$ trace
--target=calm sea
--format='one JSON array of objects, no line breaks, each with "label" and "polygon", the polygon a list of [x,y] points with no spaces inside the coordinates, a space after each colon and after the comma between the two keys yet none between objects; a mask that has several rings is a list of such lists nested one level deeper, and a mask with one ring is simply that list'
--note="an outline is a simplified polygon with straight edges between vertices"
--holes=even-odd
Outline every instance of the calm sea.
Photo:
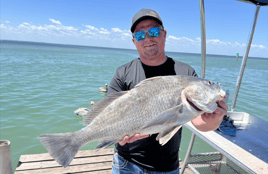
[{"label": "calm sea", "polygon": [[[13,166],[14,171],[21,155],[47,153],[45,148],[36,137],[41,134],[61,133],[77,131],[84,127],[81,123],[82,117],[74,114],[75,110],[82,107],[90,108],[90,101],[96,102],[106,96],[98,92],[98,87],[105,86],[105,83],[109,83],[118,67],[138,57],[138,52],[134,50],[81,46],[50,44],[29,42],[7,41],[1,41],[1,62],[0,66],[1,78],[0,89],[1,93],[0,108],[0,140],[8,139],[11,143],[11,150]],[[268,59],[256,58],[249,58],[247,64],[239,94],[235,110],[239,112],[246,112],[262,119],[268,121],[268,116],[267,112],[268,106]],[[228,103],[230,109],[233,97],[237,79],[240,69],[242,59],[237,60],[234,56],[207,55],[206,70],[206,78],[216,82],[220,82],[224,90],[230,89],[230,95]],[[166,52],[168,56],[191,65],[197,72],[200,77],[201,71],[201,58],[200,54],[183,53],[174,53]],[[181,159],[185,156],[191,135],[190,131],[184,128],[180,154]],[[194,152],[206,152],[212,149],[201,140],[197,138],[194,148]],[[83,147],[82,150],[91,149],[95,149],[97,142],[93,142]]]}]

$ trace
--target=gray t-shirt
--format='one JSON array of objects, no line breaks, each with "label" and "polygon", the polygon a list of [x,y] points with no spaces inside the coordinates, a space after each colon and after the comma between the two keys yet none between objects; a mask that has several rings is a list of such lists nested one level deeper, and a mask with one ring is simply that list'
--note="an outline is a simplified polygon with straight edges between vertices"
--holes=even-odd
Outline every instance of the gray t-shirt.
[{"label": "gray t-shirt", "polygon": [[[132,143],[128,143],[122,146],[117,143],[115,151],[117,151],[119,155],[123,157],[129,161],[138,165],[150,171],[159,171],[166,172],[175,170],[179,167],[178,154],[181,138],[181,134],[182,128],[169,140],[169,142],[163,146],[160,145],[158,141],[155,141],[157,134],[156,134],[144,139],[138,140]],[[194,69],[188,65],[184,63],[175,60],[171,58],[167,57],[167,61],[161,65],[154,67],[150,67],[143,64],[142,63],[139,58],[132,61],[122,66],[117,69],[115,74],[109,85],[108,91],[107,95],[117,92],[130,90],[136,86],[139,82],[149,77],[157,76],[162,75],[178,75],[197,76]]]}]

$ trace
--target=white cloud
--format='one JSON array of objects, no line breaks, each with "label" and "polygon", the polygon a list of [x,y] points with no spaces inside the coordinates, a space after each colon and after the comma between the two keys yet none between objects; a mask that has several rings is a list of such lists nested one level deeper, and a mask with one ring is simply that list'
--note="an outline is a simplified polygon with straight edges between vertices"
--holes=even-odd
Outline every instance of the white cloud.
[{"label": "white cloud", "polygon": [[195,45],[200,45],[201,41],[200,38],[196,38],[195,40],[190,39],[186,37],[177,37],[170,35],[167,38],[167,44],[175,44],[188,46]]},{"label": "white cloud", "polygon": [[211,43],[217,45],[224,45],[227,43],[222,42],[218,39],[211,39],[206,41],[208,42],[206,43]]},{"label": "white cloud", "polygon": [[2,29],[6,29],[8,27],[6,25],[2,24],[0,24],[0,28]]},{"label": "white cloud", "polygon": [[6,23],[10,23],[10,21],[5,21]]},{"label": "white cloud", "polygon": [[[201,44],[201,40],[198,36],[197,38],[193,40],[185,37],[177,37],[170,35],[167,38],[167,42],[174,44],[174,43],[177,44],[199,45]],[[207,46],[229,46],[234,48],[236,47],[240,47],[245,48],[246,46],[246,44],[244,43],[241,44],[237,42],[231,43],[232,42],[221,41],[218,39],[207,39],[206,42]],[[260,45],[252,44],[251,47],[254,48],[264,49],[268,49],[268,47],[263,46],[265,45]]]},{"label": "white cloud", "polygon": [[125,36],[130,37],[133,36],[129,33],[123,33],[122,35]]},{"label": "white cloud", "polygon": [[86,29],[84,30],[80,30],[80,34],[81,33],[85,35],[87,35],[88,38],[90,34],[92,39],[93,34],[95,36],[97,36],[95,37],[99,39],[102,38],[106,37],[105,38],[107,39],[106,35],[108,35],[112,32],[110,32],[106,29],[102,28],[102,27],[99,29],[93,26],[89,25],[82,25],[86,27]]},{"label": "white cloud", "polygon": [[110,34],[110,32],[106,31],[99,31],[99,33],[104,34]]},{"label": "white cloud", "polygon": [[83,36],[84,37],[98,39],[111,40],[115,41],[122,40],[127,40],[127,39],[131,40],[131,32],[127,30],[122,30],[118,28],[111,28],[111,30],[110,31],[106,29],[101,27],[99,28],[93,27],[95,26],[87,25],[82,25],[86,27],[86,29],[84,29],[80,30],[80,32]]},{"label": "white cloud", "polygon": [[[1,34],[2,39],[21,40],[26,40],[29,38],[35,38],[32,40],[43,42],[44,40],[48,42],[54,43],[56,38],[64,43],[65,39],[70,40],[70,44],[75,43],[79,44],[82,39],[85,43],[90,43],[91,45],[98,46],[118,47],[125,48],[134,48],[133,44],[131,41],[132,35],[130,30],[123,30],[118,28],[114,28],[106,29],[102,27],[98,28],[91,25],[83,25],[78,28],[71,26],[66,26],[61,24],[60,22],[53,19],[48,19],[54,23],[50,25],[46,24],[40,25],[35,25],[31,23],[24,22],[16,26],[10,24],[6,22],[5,24],[0,24]],[[177,37],[173,35],[168,35],[166,41],[166,50],[169,51],[187,52],[200,53],[201,49],[201,39],[198,37],[194,39],[189,38],[185,37]],[[233,55],[238,52],[243,53],[245,50],[247,45],[244,43],[223,41],[219,39],[215,38],[216,39],[206,39],[207,44],[206,46],[208,54],[222,54]],[[255,51],[256,55],[265,55],[262,57],[268,57],[267,53],[268,47],[263,45],[251,44],[251,52]],[[99,46],[94,44],[99,43]]]},{"label": "white cloud", "polygon": [[52,19],[49,18],[50,21],[55,24],[62,25],[61,22],[56,20]]},{"label": "white cloud", "polygon": [[86,25],[84,26],[90,30],[100,31],[98,30],[100,29],[98,29],[93,26],[89,25]]},{"label": "white cloud", "polygon": [[253,48],[266,49],[267,49],[265,46],[261,45],[251,44],[252,49]]},{"label": "white cloud", "polygon": [[[166,41],[166,50],[169,51],[187,52],[196,53],[200,53],[201,51],[201,38],[198,37],[194,39],[192,39],[185,37],[177,37],[172,35],[168,35]],[[206,50],[207,54],[214,54],[231,55],[235,55],[237,52],[244,53],[247,45],[248,44],[235,42],[234,43],[226,41],[222,41],[218,39],[207,39],[206,42]],[[251,44],[250,56],[257,55],[258,57],[261,55],[264,57],[268,57],[267,53],[268,49],[268,47],[267,47],[263,45]]]},{"label": "white cloud", "polygon": [[178,40],[176,41],[180,40],[180,38],[170,35],[167,37],[167,40],[173,41],[171,40]]},{"label": "white cloud", "polygon": [[13,37],[17,35],[21,35],[18,37],[29,36],[36,36],[34,37],[43,36],[77,36],[77,33],[78,29],[71,26],[57,25],[46,25],[48,24],[43,25],[39,25],[39,26],[24,22],[17,26],[11,26],[2,24],[1,27],[2,28],[1,32],[4,34],[11,35],[15,35],[11,37]]},{"label": "white cloud", "polygon": [[99,33],[104,34],[109,34],[112,33],[107,30],[108,29],[101,28],[100,29]]},{"label": "white cloud", "polygon": [[123,31],[118,28],[112,28],[112,30],[111,28],[112,32],[121,32]]},{"label": "white cloud", "polygon": [[103,31],[108,31],[108,30],[101,27],[100,29]]}]

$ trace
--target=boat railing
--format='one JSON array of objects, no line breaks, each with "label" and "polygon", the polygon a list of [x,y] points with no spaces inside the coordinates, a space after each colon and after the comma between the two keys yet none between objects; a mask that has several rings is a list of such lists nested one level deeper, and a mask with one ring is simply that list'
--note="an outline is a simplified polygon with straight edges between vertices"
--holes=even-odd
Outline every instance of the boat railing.
[{"label": "boat railing", "polygon": [[[198,130],[189,122],[183,126],[187,128],[192,132],[192,136],[188,148],[180,173],[184,173],[185,168],[187,167],[195,173],[259,173],[268,173],[268,141],[268,122],[265,121],[244,112],[234,112],[235,105],[241,83],[252,41],[255,29],[260,8],[260,6],[267,6],[268,4],[267,0],[237,0],[240,1],[255,4],[256,8],[253,25],[248,43],[242,62],[239,75],[237,80],[235,94],[233,98],[231,110],[227,112],[227,116],[234,120],[233,124],[242,130],[237,131],[236,136],[232,137],[228,135],[221,134],[217,131],[202,132]],[[199,0],[201,25],[201,49],[202,65],[201,78],[205,78],[205,64],[206,42],[204,0]],[[218,152],[199,153],[197,154],[191,154],[195,139],[195,135],[199,137]],[[225,101],[227,104],[228,97],[226,97]]]}]

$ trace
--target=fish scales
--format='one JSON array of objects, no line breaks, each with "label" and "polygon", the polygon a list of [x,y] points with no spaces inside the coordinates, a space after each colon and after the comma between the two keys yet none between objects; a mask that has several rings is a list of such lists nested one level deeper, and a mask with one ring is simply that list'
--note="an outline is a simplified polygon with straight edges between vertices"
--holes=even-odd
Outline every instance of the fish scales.
[{"label": "fish scales", "polygon": [[[155,88],[151,86],[146,86],[146,88],[140,90],[140,93],[136,93],[135,95],[132,94],[131,98],[135,100],[135,99],[139,99],[134,102],[134,108],[133,106],[133,102],[127,103],[124,104],[130,106],[121,111],[125,117],[130,116],[126,118],[121,118],[126,120],[127,123],[131,123],[130,125],[126,125],[125,132],[131,136],[132,135],[136,133],[132,130],[136,130],[149,121],[153,115],[157,115],[161,112],[173,106],[174,106],[175,101],[174,100],[172,104],[170,101],[173,91],[177,90],[178,85],[177,81],[173,80],[166,83],[163,79],[159,79],[162,81],[154,85],[158,87],[159,88]],[[144,91],[150,91],[149,95],[142,95]],[[143,113],[136,112],[134,111],[139,111],[141,110],[137,108],[142,108]],[[140,115],[141,116],[145,117],[145,119],[139,119]],[[144,107],[144,103],[149,103],[149,104]],[[128,101],[133,101],[128,98],[125,99]],[[152,96],[153,95],[157,96],[153,98],[148,96]],[[123,109],[123,106],[119,106],[119,108]],[[162,100],[163,98],[167,98],[167,100]],[[159,95],[160,92],[162,92],[162,95]],[[153,91],[149,89],[151,89],[156,89]],[[171,92],[169,91],[173,89],[175,89]],[[139,102],[139,100],[143,101],[144,102]],[[107,113],[108,116],[111,113]],[[117,125],[120,124],[119,122]],[[110,111],[113,112],[113,110]],[[124,122],[124,120],[121,121]]]},{"label": "fish scales", "polygon": [[[160,79],[160,83],[153,84],[159,88],[155,88],[152,86],[146,86],[146,88],[140,89],[140,93],[133,92],[124,98],[123,97],[124,102],[121,102],[116,105],[106,109],[104,114],[99,116],[98,123],[92,123],[97,124],[101,127],[102,126],[107,126],[102,124],[103,123],[103,119],[107,119],[107,122],[113,123],[114,122],[118,122],[114,126],[115,127],[122,123],[129,123],[129,125],[125,124],[125,132],[132,135],[136,133],[132,131],[140,127],[147,121],[138,118],[142,116],[149,119],[148,116],[155,115],[169,108],[172,103],[170,103],[160,100],[164,97],[169,98],[165,96],[165,93],[173,93],[167,90],[173,88],[170,88],[171,84],[166,85],[163,79]],[[114,114],[114,112],[118,112],[114,115],[119,116],[121,120],[119,123],[118,118],[114,117],[114,118],[110,117],[111,114]],[[138,108],[143,108],[141,116]],[[113,109],[111,108],[120,108],[120,112]],[[143,95],[143,91],[147,91],[147,95]],[[177,83],[173,82],[174,90]],[[160,93],[160,92],[164,93],[161,95],[155,95]],[[144,103],[150,103],[144,107]],[[114,132],[112,127],[112,130],[107,132]],[[150,90],[154,88],[156,90]],[[165,101],[170,101],[169,99]],[[149,96],[156,96],[152,97]]]},{"label": "fish scales", "polygon": [[[137,98],[144,102],[135,101],[134,108],[132,104],[132,102],[128,103],[125,104],[129,106],[126,111],[122,112],[125,118],[127,123],[131,123],[132,124],[128,125],[125,124],[127,128],[125,129],[126,133],[130,133],[130,136],[134,134],[133,130],[137,130],[139,128],[147,122],[147,120],[150,120],[150,116],[156,115],[165,110],[168,108],[170,108],[172,103],[163,101],[160,100],[164,97],[166,97],[165,95],[166,93],[170,93],[172,92],[168,92],[166,83],[163,82],[159,85],[157,84],[159,88],[156,88],[159,90],[152,91],[153,95],[156,97],[152,97],[141,95],[143,91],[142,89],[140,93],[131,96],[134,101],[136,97]],[[141,110],[136,108],[144,108],[142,109],[142,113],[141,115],[138,111]],[[146,118],[144,119],[140,119],[138,118],[142,116]],[[161,89],[162,95],[159,95],[160,91],[159,89]],[[151,91],[147,89],[144,90],[152,92]],[[152,88],[154,87],[150,86],[148,87]],[[144,103],[150,103],[146,105]],[[169,101],[171,100],[167,100],[165,101]],[[128,99],[131,101],[133,100]]]},{"label": "fish scales", "polygon": [[[164,145],[174,134],[181,125],[193,119],[204,112],[213,112],[217,107],[216,101],[222,99],[225,94],[222,90],[220,86],[215,84],[208,80],[193,77],[181,76],[161,76],[148,79],[143,81],[130,91],[121,92],[110,95],[93,105],[91,112],[88,113],[83,123],[88,124],[86,127],[76,132],[63,134],[43,135],[39,136],[40,140],[48,150],[51,156],[61,165],[65,167],[68,166],[77,152],[83,145],[92,141],[99,140],[100,142],[96,150],[107,147],[120,141],[126,135],[132,136],[136,133],[147,134],[161,133],[158,136],[160,145]],[[55,147],[55,144],[61,144],[61,147]]]}]

